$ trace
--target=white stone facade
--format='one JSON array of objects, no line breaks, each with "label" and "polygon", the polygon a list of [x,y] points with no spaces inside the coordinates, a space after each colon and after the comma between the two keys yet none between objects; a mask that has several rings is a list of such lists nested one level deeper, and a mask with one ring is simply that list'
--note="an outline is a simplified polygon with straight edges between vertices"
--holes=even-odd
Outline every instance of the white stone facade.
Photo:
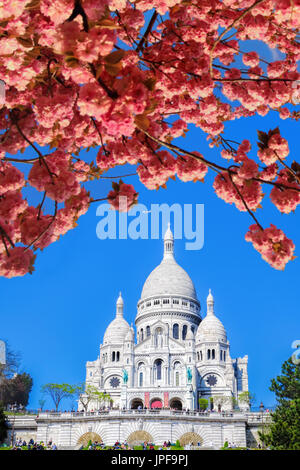
[{"label": "white stone facade", "polygon": [[[207,314],[203,320],[200,311],[200,305],[193,282],[184,269],[179,266],[174,257],[174,243],[172,231],[168,228],[164,238],[164,255],[162,261],[151,273],[145,282],[137,308],[137,313],[135,321],[136,333],[123,317],[124,302],[120,294],[117,301],[116,316],[105,332],[98,360],[86,363],[86,385],[92,385],[100,391],[110,395],[113,408],[125,409],[140,408],[165,408],[193,410],[199,409],[199,398],[205,398],[215,410],[230,410],[241,392],[248,391],[247,357],[232,359],[230,355],[230,346],[224,326],[216,316],[214,310],[214,300],[210,291],[207,300]],[[102,402],[89,401],[87,410],[96,410],[103,406]],[[84,408],[79,401],[79,410]]]},{"label": "white stone facade", "polygon": [[28,441],[31,437],[36,441],[46,443],[50,441],[55,442],[59,449],[75,449],[93,439],[111,446],[117,441],[126,442],[135,445],[146,440],[159,445],[168,440],[175,443],[178,439],[181,444],[188,443],[200,444],[200,449],[220,449],[226,441],[242,447],[257,447],[259,442],[258,431],[263,429],[270,424],[270,414],[229,412],[203,414],[196,411],[189,412],[166,410],[114,410],[109,411],[80,413],[76,412],[54,413],[43,412],[36,416],[8,416],[9,431],[7,440],[7,444],[11,444],[13,432],[13,440],[20,439]]}]

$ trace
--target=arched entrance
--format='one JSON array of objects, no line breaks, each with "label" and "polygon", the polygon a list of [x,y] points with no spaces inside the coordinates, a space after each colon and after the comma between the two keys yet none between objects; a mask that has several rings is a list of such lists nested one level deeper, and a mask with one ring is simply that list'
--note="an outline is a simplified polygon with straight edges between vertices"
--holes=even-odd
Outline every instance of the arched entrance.
[{"label": "arched entrance", "polygon": [[190,444],[196,446],[197,446],[199,442],[201,446],[203,443],[203,438],[198,434],[193,432],[189,432],[184,434],[179,438],[180,446],[185,446],[186,444]]},{"label": "arched entrance", "polygon": [[145,442],[149,443],[153,443],[153,439],[151,435],[148,432],[141,430],[131,433],[130,435],[127,439],[127,442],[132,446],[137,446],[142,444]]},{"label": "arched entrance", "polygon": [[162,403],[161,399],[157,398],[154,398],[151,402],[150,406],[151,406],[152,409],[161,409],[162,407]]},{"label": "arched entrance", "polygon": [[97,442],[100,443],[102,442],[102,438],[96,433],[92,432],[88,432],[84,434],[78,439],[77,445],[78,444],[85,446],[83,447],[87,447],[87,446],[90,441],[93,443]]},{"label": "arched entrance", "polygon": [[177,410],[182,410],[182,403],[180,399],[178,398],[172,398],[170,401],[170,408]]},{"label": "arched entrance", "polygon": [[139,408],[143,409],[143,401],[141,399],[137,398],[131,401],[131,405],[130,408],[133,409],[141,409]]}]

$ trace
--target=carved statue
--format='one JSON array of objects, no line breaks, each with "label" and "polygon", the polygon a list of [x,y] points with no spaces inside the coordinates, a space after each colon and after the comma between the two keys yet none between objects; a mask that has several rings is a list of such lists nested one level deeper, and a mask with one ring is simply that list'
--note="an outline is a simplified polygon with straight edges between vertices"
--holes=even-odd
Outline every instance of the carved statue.
[{"label": "carved statue", "polygon": [[192,372],[190,368],[188,366],[187,371],[187,375],[188,383],[191,383],[192,381]]},{"label": "carved statue", "polygon": [[143,428],[143,421],[140,417],[140,420],[139,418],[137,422],[138,430],[142,430]]},{"label": "carved statue", "polygon": [[127,384],[128,380],[128,373],[124,368],[123,371],[123,383],[126,384]]}]

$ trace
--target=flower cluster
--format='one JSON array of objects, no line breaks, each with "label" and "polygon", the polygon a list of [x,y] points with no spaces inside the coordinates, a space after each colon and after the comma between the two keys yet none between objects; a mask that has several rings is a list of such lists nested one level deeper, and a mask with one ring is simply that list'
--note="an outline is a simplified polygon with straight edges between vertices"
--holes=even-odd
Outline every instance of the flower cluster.
[{"label": "flower cluster", "polygon": [[[271,186],[270,199],[281,212],[287,214],[296,209],[299,203],[299,166],[294,162],[288,167],[289,145],[278,128],[266,132],[258,131],[258,155],[251,155],[250,140],[225,140],[225,130],[228,122],[257,115],[264,117],[271,111],[283,119],[299,119],[299,113],[293,112],[290,106],[295,100],[295,85],[300,79],[297,64],[299,55],[298,38],[300,0],[268,0],[261,2],[246,0],[196,0],[184,2],[177,0],[141,0],[131,3],[125,0],[27,0],[3,0],[0,9],[0,84],[5,86],[5,99],[0,108],[0,274],[8,277],[32,273],[36,250],[45,248],[77,225],[78,218],[86,212],[93,199],[84,186],[89,181],[101,181],[103,172],[125,164],[133,165],[141,183],[151,191],[166,186],[168,181],[177,177],[184,182],[208,181],[207,172],[211,167],[218,173],[213,184],[216,194],[225,201],[236,206],[238,210],[251,212],[261,207],[263,183]],[[275,241],[275,229],[266,230],[262,239],[262,230],[250,232],[258,250],[262,251],[259,241],[264,240],[264,258],[275,267],[281,266],[286,240]],[[177,145],[192,126],[209,141],[209,146],[220,148],[220,162],[210,161],[194,148],[187,151]],[[119,181],[106,198],[115,210],[127,211],[138,200],[134,186]],[[267,47],[280,51],[280,59],[266,62],[262,54],[257,52],[255,40],[261,40]],[[25,198],[24,186],[28,194],[39,192],[36,205]],[[98,149],[95,163],[90,157],[89,149]],[[248,53],[239,43],[247,39]],[[220,31],[226,31],[227,40]]]},{"label": "flower cluster", "polygon": [[252,242],[254,247],[261,255],[263,259],[276,269],[283,270],[288,261],[292,260],[294,257],[294,251],[295,247],[292,240],[288,239],[282,231],[272,224],[267,228],[263,230],[256,224],[250,226],[248,231],[245,237],[246,241]]},{"label": "flower cluster", "polygon": [[109,192],[107,198],[109,202],[115,210],[122,212],[127,212],[131,207],[137,203],[137,197],[138,195],[132,185],[123,183],[121,179],[119,183],[113,183],[113,190]]}]

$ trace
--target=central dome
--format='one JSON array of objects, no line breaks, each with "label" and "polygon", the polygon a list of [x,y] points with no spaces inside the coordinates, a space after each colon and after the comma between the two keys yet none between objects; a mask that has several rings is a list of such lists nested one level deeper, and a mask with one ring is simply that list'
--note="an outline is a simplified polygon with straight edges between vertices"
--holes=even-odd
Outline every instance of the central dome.
[{"label": "central dome", "polygon": [[175,260],[171,260],[163,260],[151,273],[148,277],[143,287],[141,298],[143,300],[152,296],[169,295],[177,295],[194,299],[197,299],[195,288],[191,279],[184,269],[179,266]]},{"label": "central dome", "polygon": [[173,251],[173,247],[174,243],[173,236],[169,226],[164,238],[164,256],[161,262],[149,275],[143,287],[141,296],[141,300],[155,296],[170,295],[174,295],[191,298],[197,300],[196,290],[190,277],[184,269],[180,266],[178,264],[174,258]]}]

